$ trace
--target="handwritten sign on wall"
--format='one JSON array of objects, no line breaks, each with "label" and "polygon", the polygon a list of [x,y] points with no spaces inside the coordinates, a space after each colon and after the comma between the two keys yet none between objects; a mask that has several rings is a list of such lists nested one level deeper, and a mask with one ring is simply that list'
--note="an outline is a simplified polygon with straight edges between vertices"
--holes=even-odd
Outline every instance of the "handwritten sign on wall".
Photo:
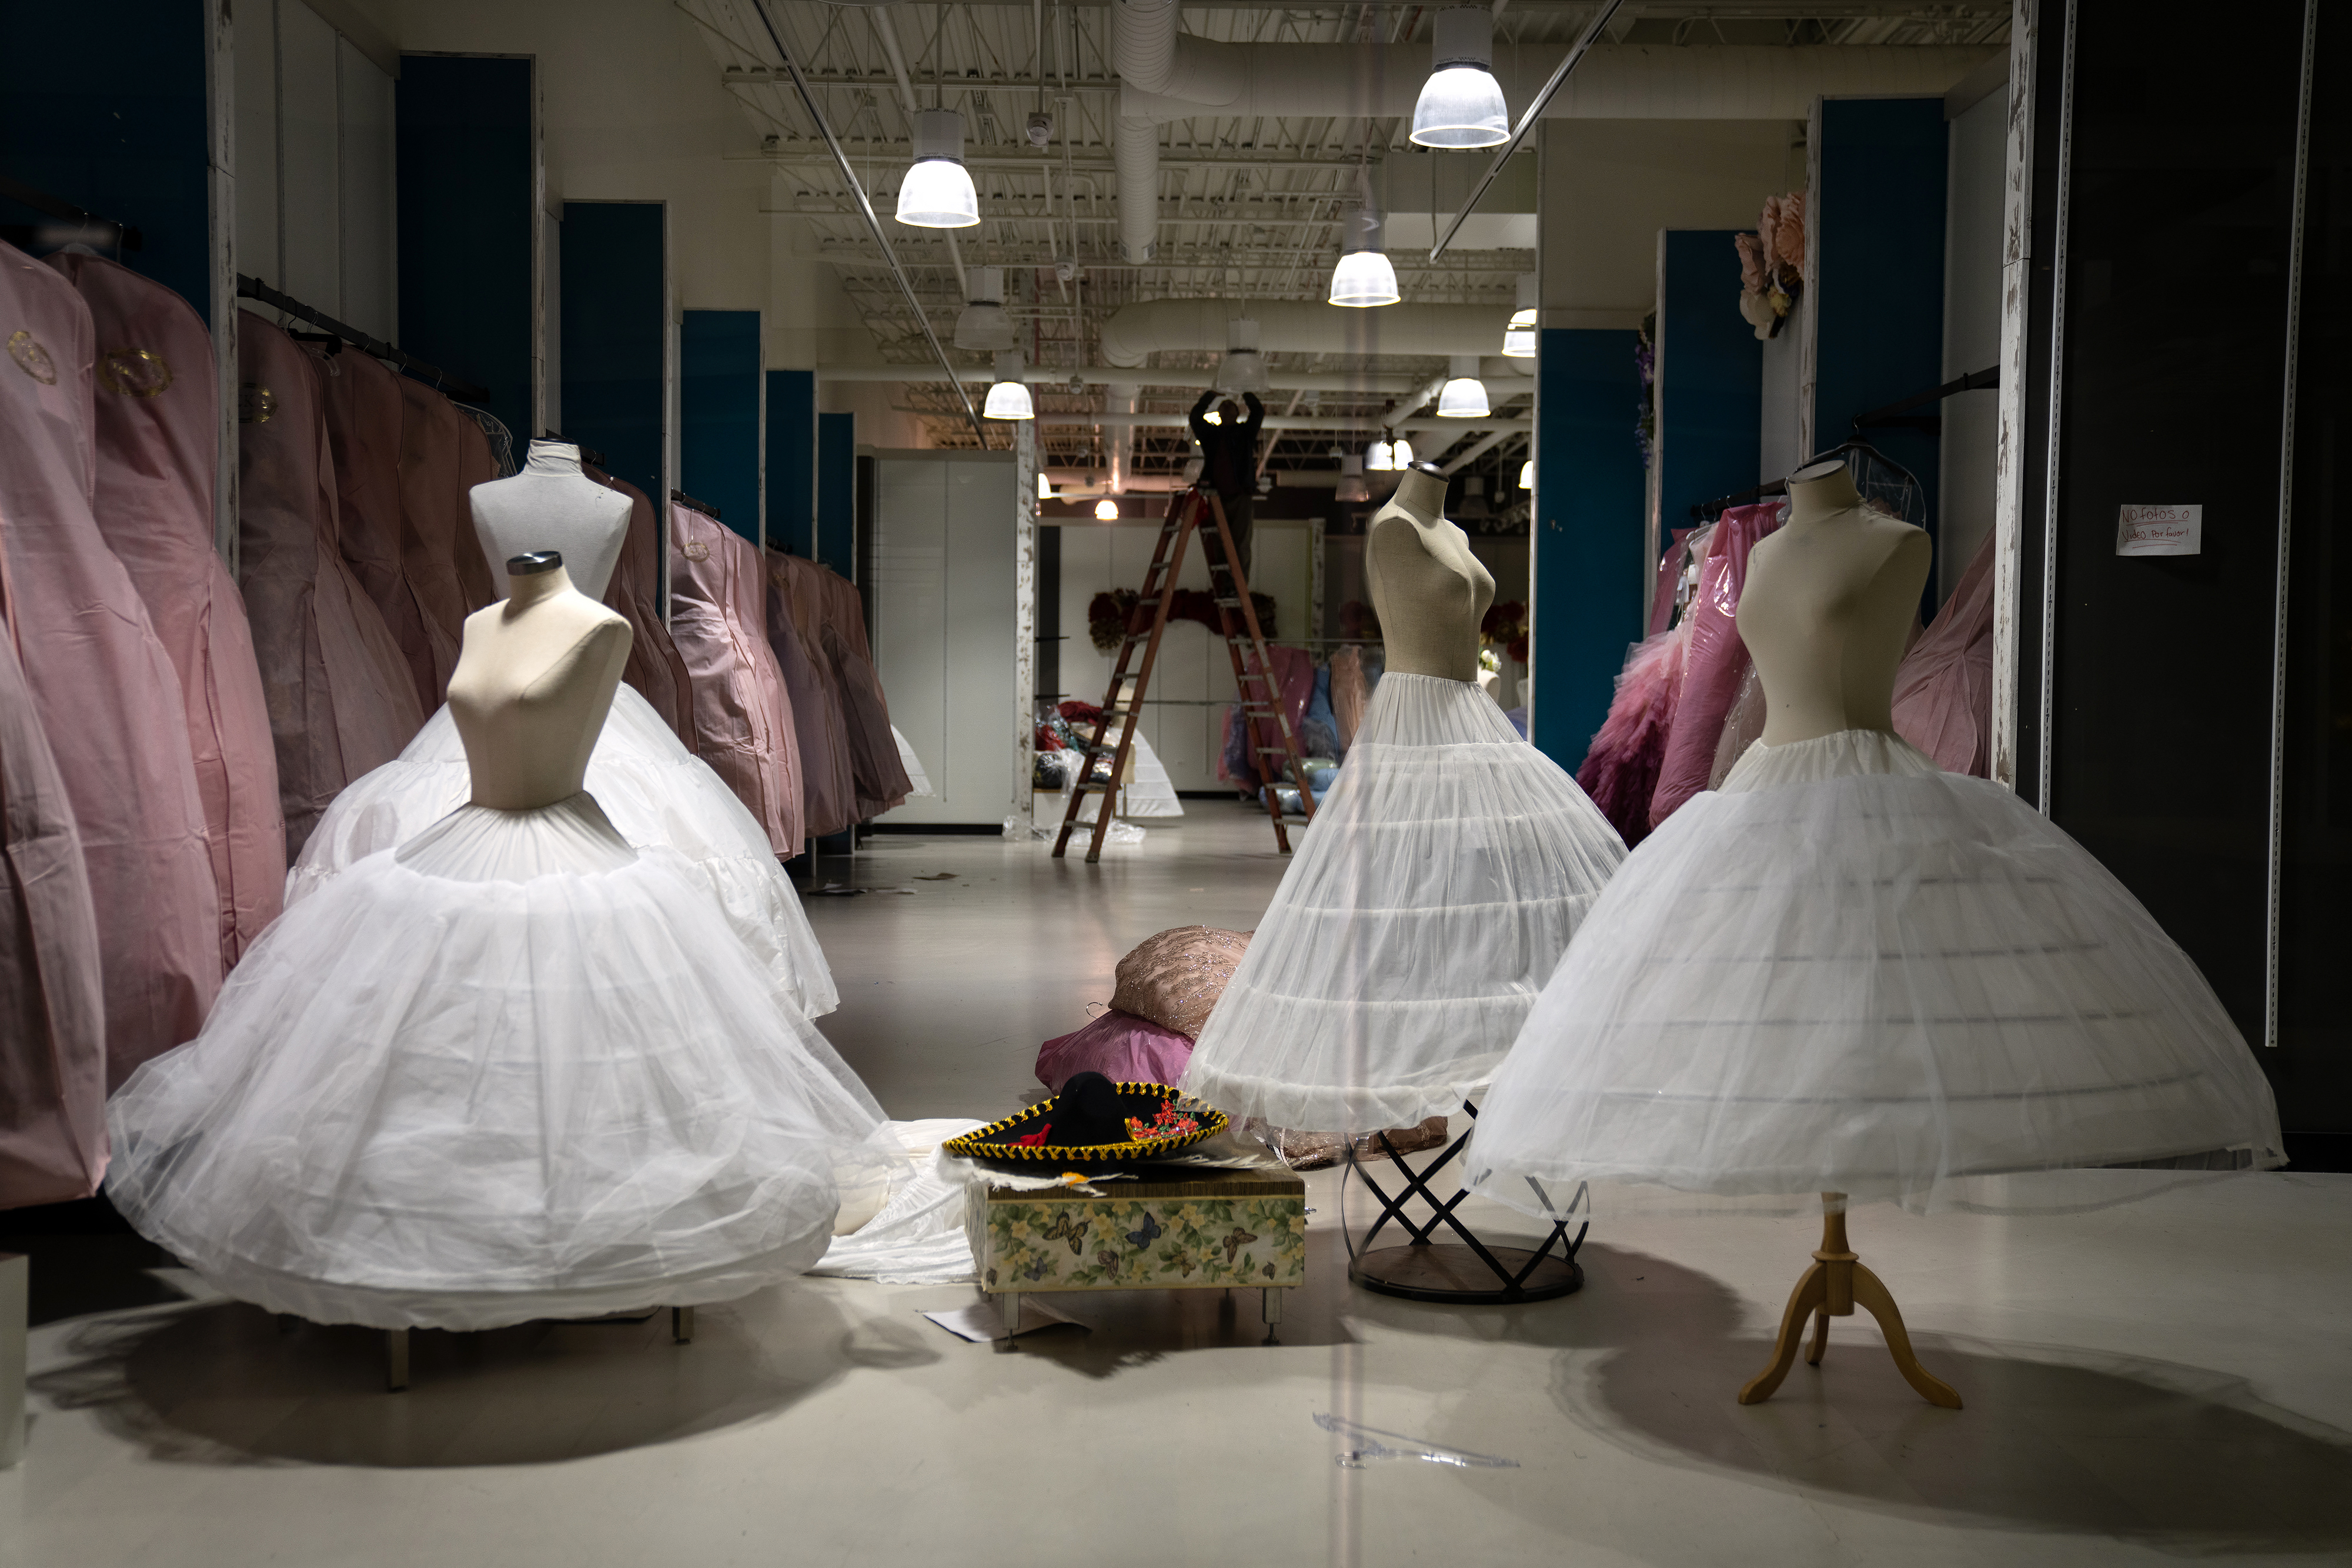
[{"label": "handwritten sign on wall", "polygon": [[2200,554],[2202,505],[2126,505],[2119,507],[2116,548],[2118,556],[2176,556]]}]

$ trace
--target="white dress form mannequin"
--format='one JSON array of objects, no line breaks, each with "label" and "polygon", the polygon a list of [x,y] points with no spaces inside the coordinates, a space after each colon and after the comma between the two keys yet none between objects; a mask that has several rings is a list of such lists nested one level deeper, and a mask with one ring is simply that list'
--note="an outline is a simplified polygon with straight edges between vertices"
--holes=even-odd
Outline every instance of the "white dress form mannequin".
[{"label": "white dress form mannequin", "polygon": [[554,551],[562,555],[573,587],[591,601],[602,601],[625,538],[631,508],[629,497],[587,478],[581,470],[579,447],[566,443],[533,439],[524,468],[514,476],[473,486],[470,497],[476,529],[487,559],[499,563],[533,552]]},{"label": "white dress form mannequin", "polygon": [[1783,527],[1754,546],[1738,612],[1737,626],[1755,663],[1768,702],[1762,745],[1778,747],[1850,730],[1893,732],[1891,704],[1894,685],[1933,555],[1926,531],[1865,507],[1843,462],[1833,460],[1801,470],[1790,477],[1790,516]]},{"label": "white dress form mannequin", "polygon": [[1369,531],[1366,568],[1368,584],[1386,649],[1386,670],[1474,683],[1479,674],[1478,635],[1481,622],[1495,595],[1494,579],[1470,550],[1467,534],[1443,516],[1445,479],[1434,467],[1417,465],[1407,471],[1391,500],[1376,515]]},{"label": "white dress form mannequin", "polygon": [[575,589],[558,553],[548,550],[506,560],[509,598],[467,617],[461,657],[450,683],[447,701],[466,747],[473,786],[470,804],[520,811],[553,804],[581,792],[589,759],[618,685],[633,635],[625,620]]}]

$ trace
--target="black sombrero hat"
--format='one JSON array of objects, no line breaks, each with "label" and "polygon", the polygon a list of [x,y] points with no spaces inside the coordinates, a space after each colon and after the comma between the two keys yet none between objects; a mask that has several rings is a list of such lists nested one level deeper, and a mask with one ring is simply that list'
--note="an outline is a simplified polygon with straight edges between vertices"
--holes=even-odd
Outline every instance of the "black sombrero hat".
[{"label": "black sombrero hat", "polygon": [[1059,1093],[1009,1117],[945,1143],[947,1153],[997,1167],[1044,1176],[1066,1171],[1097,1174],[1162,1159],[1226,1130],[1229,1118],[1207,1103],[1171,1086],[1148,1082],[1114,1083],[1101,1073],[1081,1072],[1066,1082]]}]

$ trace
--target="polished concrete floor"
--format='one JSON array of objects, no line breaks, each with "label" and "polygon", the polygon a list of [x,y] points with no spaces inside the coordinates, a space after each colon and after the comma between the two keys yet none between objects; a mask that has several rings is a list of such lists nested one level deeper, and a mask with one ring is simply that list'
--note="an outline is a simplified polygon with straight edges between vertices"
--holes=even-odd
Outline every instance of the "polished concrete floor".
[{"label": "polished concrete floor", "polygon": [[[1311,1276],[1268,1344],[1254,1301],[1210,1292],[1056,1297],[1084,1324],[1026,1334],[1009,1351],[955,1339],[918,1314],[970,1301],[970,1291],[810,1280],[703,1313],[696,1343],[674,1347],[662,1326],[533,1326],[478,1336],[418,1335],[412,1391],[384,1395],[375,1335],[277,1323],[166,1270],[119,1307],[51,1321],[34,1332],[35,1418],[25,1464],[0,1477],[0,1563],[23,1565],[995,1563],[1743,1564],[2352,1561],[2352,1176],[2256,1175],[2076,1216],[2025,1219],[1856,1211],[1853,1243],[1900,1299],[1925,1362],[1966,1396],[1962,1413],[1929,1408],[1900,1381],[1865,1319],[1840,1320],[1823,1367],[1800,1367],[1768,1405],[1738,1406],[1818,1229],[1798,1220],[1661,1220],[1596,1225],[1580,1295],[1518,1308],[1454,1309],[1374,1296],[1346,1284],[1334,1178],[1312,1177]],[[1000,1113],[1021,1101],[1037,1041],[1082,1024],[1129,945],[1173,924],[1252,925],[1281,873],[1264,819],[1213,802],[1092,868],[992,839],[887,839],[823,875],[872,892],[810,900],[845,999],[824,1025],[898,1117]]]}]

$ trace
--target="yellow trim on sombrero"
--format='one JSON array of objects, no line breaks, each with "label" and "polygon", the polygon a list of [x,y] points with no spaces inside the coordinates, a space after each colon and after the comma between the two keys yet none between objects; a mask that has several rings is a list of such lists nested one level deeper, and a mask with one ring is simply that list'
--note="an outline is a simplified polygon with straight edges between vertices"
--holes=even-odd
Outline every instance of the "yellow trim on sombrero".
[{"label": "yellow trim on sombrero", "polygon": [[1199,1115],[1202,1124],[1195,1131],[1172,1137],[1095,1145],[1024,1145],[992,1141],[996,1135],[1045,1115],[1059,1101],[1057,1095],[973,1132],[947,1141],[943,1146],[949,1154],[961,1157],[982,1156],[1038,1162],[1080,1159],[1089,1161],[1139,1159],[1168,1154],[1225,1131],[1230,1122],[1224,1113],[1171,1086],[1146,1082],[1115,1083],[1114,1088],[1123,1095],[1129,1092],[1155,1092],[1175,1100],[1181,1108]]}]

